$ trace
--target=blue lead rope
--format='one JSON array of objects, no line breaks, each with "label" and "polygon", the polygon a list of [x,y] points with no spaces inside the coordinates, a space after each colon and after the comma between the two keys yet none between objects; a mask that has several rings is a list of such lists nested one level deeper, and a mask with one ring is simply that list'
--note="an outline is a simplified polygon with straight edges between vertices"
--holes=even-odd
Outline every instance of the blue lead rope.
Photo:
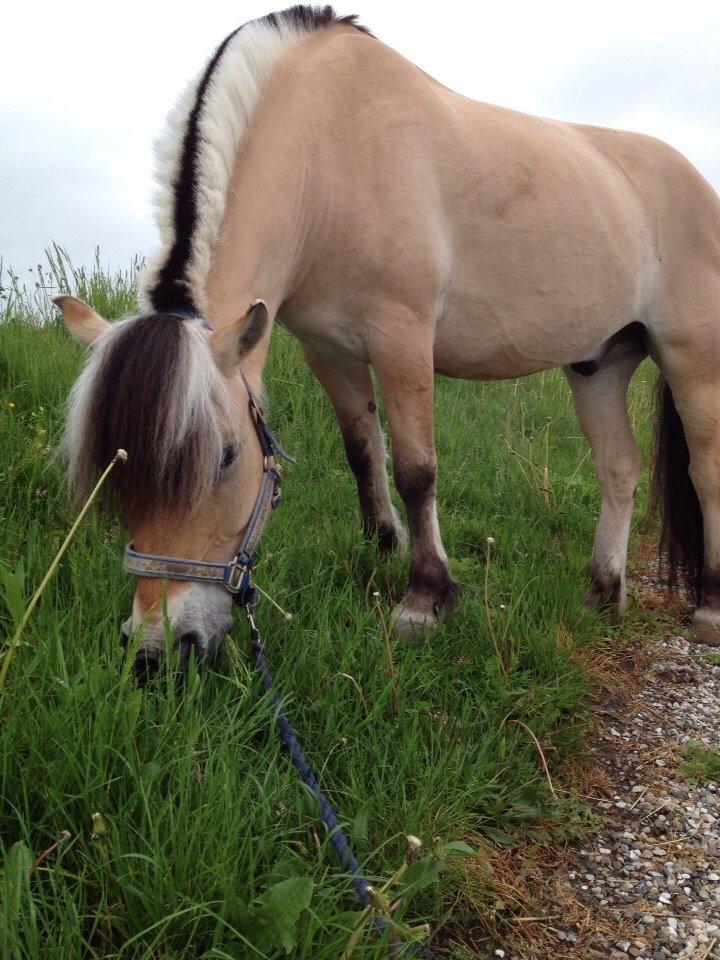
[{"label": "blue lead rope", "polygon": [[[252,587],[242,600],[250,626],[252,654],[260,674],[263,688],[275,710],[275,718],[282,744],[303,782],[314,795],[323,821],[328,831],[330,842],[338,859],[348,871],[355,894],[361,906],[366,909],[372,903],[367,889],[369,885],[356,858],[353,854],[348,840],[339,824],[337,811],[319,785],[315,773],[305,757],[296,733],[285,712],[281,697],[274,688],[273,677],[268,664],[267,651],[254,619],[253,610],[257,595]],[[434,960],[434,956],[429,947],[416,944],[405,944],[400,946],[399,952],[402,956],[419,957],[423,960]],[[375,935],[380,935],[388,928],[387,918],[375,914],[373,921]]]},{"label": "blue lead rope", "polygon": [[299,774],[301,779],[314,795],[318,804],[322,819],[329,832],[329,839],[338,858],[350,875],[352,884],[360,904],[364,907],[370,906],[370,898],[367,891],[368,884],[362,873],[361,867],[351,851],[349,843],[338,822],[337,811],[319,786],[313,770],[306,759],[295,732],[286,715],[282,701],[278,693],[274,690],[272,674],[268,665],[267,652],[250,611],[248,611],[251,628],[251,649],[261,677],[263,688],[268,695],[275,711],[275,718],[282,744]]}]

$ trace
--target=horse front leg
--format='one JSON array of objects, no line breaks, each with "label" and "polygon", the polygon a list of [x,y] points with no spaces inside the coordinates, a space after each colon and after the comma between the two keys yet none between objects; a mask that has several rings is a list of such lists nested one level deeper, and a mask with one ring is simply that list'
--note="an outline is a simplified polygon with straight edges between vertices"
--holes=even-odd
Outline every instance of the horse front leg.
[{"label": "horse front leg", "polygon": [[451,578],[438,524],[436,497],[437,468],[434,439],[433,395],[434,391],[432,345],[425,330],[410,321],[402,344],[396,336],[387,340],[393,351],[373,350],[372,360],[385,406],[391,438],[394,480],[407,512],[411,556],[408,588],[394,615],[395,630],[402,634],[411,634],[435,626],[438,620],[451,612],[457,604],[458,586]]},{"label": "horse front leg", "polygon": [[385,443],[378,415],[374,388],[368,363],[326,355],[304,344],[303,353],[311,369],[323,387],[331,402],[339,424],[348,462],[355,477],[357,485],[363,528],[368,535],[377,535],[380,552],[387,552],[394,548],[405,549],[407,536],[391,500],[387,472]]}]

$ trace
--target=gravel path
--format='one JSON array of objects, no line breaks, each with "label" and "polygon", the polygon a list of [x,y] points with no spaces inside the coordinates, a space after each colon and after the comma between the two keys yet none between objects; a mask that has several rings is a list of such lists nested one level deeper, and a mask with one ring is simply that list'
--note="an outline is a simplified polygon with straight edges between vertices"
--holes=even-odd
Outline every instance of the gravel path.
[{"label": "gravel path", "polygon": [[596,710],[598,721],[592,745],[595,763],[591,803],[605,826],[582,844],[548,852],[545,864],[541,859],[525,887],[534,902],[536,916],[531,924],[521,924],[508,944],[490,951],[490,956],[512,960],[531,958],[590,960],[609,958],[616,960],[720,960],[720,651],[676,636],[639,641],[616,672],[611,669]]},{"label": "gravel path", "polygon": [[[499,899],[516,907],[508,919],[504,941],[492,943],[483,934],[483,924],[465,933],[462,947],[449,954],[454,958],[479,957],[507,960],[720,960],[720,651],[673,634],[641,638],[621,650],[613,640],[590,667],[597,677],[596,721],[590,743],[592,757],[584,786],[577,787],[601,821],[601,829],[581,843],[544,846],[537,844],[496,855],[493,867]],[[643,609],[662,610],[663,597],[649,563],[634,579]],[[687,618],[680,602],[671,613]]]},{"label": "gravel path", "polygon": [[[597,944],[577,956],[665,960],[669,958],[720,958],[720,784],[706,775],[715,750],[720,756],[720,658],[717,651],[676,636],[653,643],[642,684],[618,713],[610,707],[600,711],[604,721],[599,737],[606,742],[601,761],[613,789],[609,797],[596,804],[608,820],[603,832],[579,850],[576,867],[568,872],[567,883],[579,900],[596,910],[610,930],[614,926],[619,935],[603,947]],[[558,941],[567,943],[578,931],[558,930]],[[701,768],[692,767],[691,760],[700,757]]]}]

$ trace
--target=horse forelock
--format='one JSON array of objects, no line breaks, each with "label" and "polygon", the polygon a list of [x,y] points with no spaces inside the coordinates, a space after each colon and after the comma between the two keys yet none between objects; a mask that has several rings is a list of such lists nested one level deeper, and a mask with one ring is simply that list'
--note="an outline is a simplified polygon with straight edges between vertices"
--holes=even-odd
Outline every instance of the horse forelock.
[{"label": "horse forelock", "polygon": [[169,314],[151,314],[113,324],[92,352],[69,397],[64,445],[73,500],[85,500],[100,471],[109,463],[119,448],[126,450],[129,458],[109,475],[105,492],[117,503],[128,522],[136,525],[157,512],[180,509],[191,512],[216,483],[224,444],[226,423],[237,422],[225,383],[199,325]]},{"label": "horse forelock", "polygon": [[163,311],[180,308],[201,314],[206,312],[205,285],[211,269],[213,250],[219,234],[236,157],[266,82],[286,50],[309,35],[337,23],[368,33],[352,16],[338,17],[331,6],[318,7],[298,5],[247,23],[227,36],[200,73],[189,85],[167,118],[166,128],[155,143],[155,219],[160,232],[161,248],[150,264],[144,279],[140,302],[145,310]]}]

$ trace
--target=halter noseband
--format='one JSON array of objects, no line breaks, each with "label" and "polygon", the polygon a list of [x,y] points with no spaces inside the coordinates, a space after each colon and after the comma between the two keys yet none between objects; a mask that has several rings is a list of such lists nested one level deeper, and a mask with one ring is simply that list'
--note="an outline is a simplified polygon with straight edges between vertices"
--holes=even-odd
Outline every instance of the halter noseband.
[{"label": "halter noseband", "polygon": [[254,590],[251,579],[251,571],[256,550],[272,511],[281,501],[279,457],[289,462],[297,462],[283,448],[267,424],[262,410],[247,382],[245,375],[241,374],[247,390],[251,418],[263,453],[263,469],[260,487],[240,548],[234,558],[226,564],[177,558],[141,553],[133,549],[132,542],[125,547],[123,568],[129,573],[141,577],[217,584],[223,586],[242,603],[247,602]]}]

